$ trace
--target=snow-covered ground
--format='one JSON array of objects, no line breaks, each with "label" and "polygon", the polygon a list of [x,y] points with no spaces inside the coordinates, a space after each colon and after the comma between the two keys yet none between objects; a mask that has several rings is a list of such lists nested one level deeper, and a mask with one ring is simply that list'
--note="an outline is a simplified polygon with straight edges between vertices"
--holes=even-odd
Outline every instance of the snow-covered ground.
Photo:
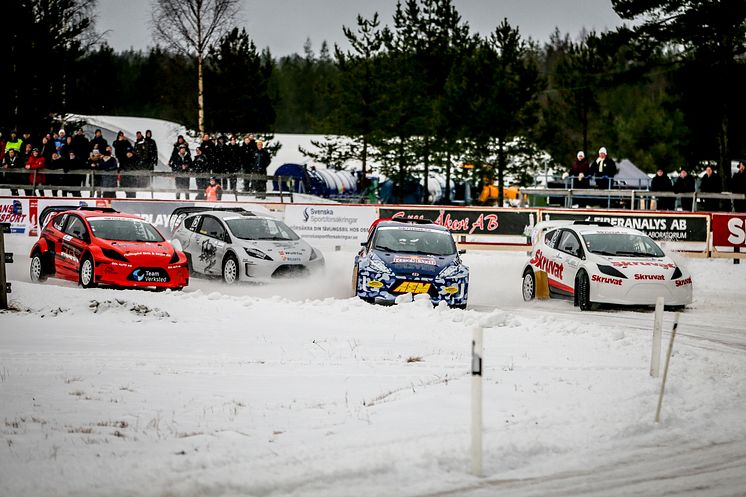
[{"label": "snow-covered ground", "polygon": [[[520,270],[526,254],[475,252],[464,256],[472,271],[471,308],[465,311],[434,308],[420,301],[391,308],[372,306],[349,297],[352,253],[326,251],[328,268],[323,278],[263,287],[226,287],[216,282],[196,279],[183,293],[83,289],[54,279],[41,286],[27,282],[29,238],[5,237],[17,260],[9,266],[14,312],[0,313],[0,496],[285,496],[350,496],[743,495],[746,488],[746,309],[743,305],[746,268],[723,260],[686,260],[695,280],[695,303],[682,314],[660,424],[653,422],[661,380],[648,377],[653,314],[647,311],[611,310],[582,313],[565,301],[525,303],[520,298]],[[469,475],[470,363],[472,327],[485,327],[484,477]],[[673,315],[667,312],[663,328],[670,331]]]}]

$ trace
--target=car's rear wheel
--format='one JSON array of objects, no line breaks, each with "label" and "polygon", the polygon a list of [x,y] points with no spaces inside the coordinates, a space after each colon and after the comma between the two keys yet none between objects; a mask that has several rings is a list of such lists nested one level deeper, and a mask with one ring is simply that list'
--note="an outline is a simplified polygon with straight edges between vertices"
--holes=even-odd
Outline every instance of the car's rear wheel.
[{"label": "car's rear wheel", "polygon": [[95,272],[94,261],[90,255],[85,255],[80,265],[79,272],[79,282],[82,287],[87,288],[91,288],[96,286],[95,279]]},{"label": "car's rear wheel", "polygon": [[36,251],[31,259],[30,268],[30,278],[32,282],[37,283],[43,282],[48,278],[44,270],[44,266],[42,256],[40,251]]},{"label": "car's rear wheel", "polygon": [[233,284],[237,281],[239,277],[238,268],[238,264],[237,260],[234,255],[230,254],[223,260],[223,269],[222,273],[223,277],[223,281],[227,284]]},{"label": "car's rear wheel", "polygon": [[575,291],[577,304],[582,311],[591,310],[595,309],[595,304],[591,301],[590,288],[590,284],[588,276],[585,271],[580,271],[576,278],[575,287]]},{"label": "car's rear wheel", "polygon": [[524,301],[532,301],[535,297],[536,283],[535,276],[533,270],[528,266],[524,271],[523,275],[522,286],[522,294]]}]

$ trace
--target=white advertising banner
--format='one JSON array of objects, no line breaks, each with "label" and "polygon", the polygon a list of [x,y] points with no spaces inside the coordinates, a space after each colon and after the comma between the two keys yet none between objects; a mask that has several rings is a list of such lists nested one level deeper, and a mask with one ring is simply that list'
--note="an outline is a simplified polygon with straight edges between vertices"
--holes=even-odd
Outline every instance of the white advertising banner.
[{"label": "white advertising banner", "polygon": [[29,200],[9,197],[4,197],[0,199],[0,223],[6,223],[10,224],[10,233],[15,234],[24,234],[28,233],[31,223],[31,218],[29,210]]},{"label": "white advertising banner", "polygon": [[366,240],[369,227],[378,217],[378,211],[376,207],[362,206],[350,206],[333,204],[327,205],[314,205],[288,204],[285,209],[284,221],[304,239],[324,241],[339,245],[358,245]]}]

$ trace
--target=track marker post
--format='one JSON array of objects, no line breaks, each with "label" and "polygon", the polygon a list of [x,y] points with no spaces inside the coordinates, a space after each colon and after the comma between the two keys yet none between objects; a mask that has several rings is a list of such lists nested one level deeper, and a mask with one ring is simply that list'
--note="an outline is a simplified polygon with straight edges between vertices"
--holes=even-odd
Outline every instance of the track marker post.
[{"label": "track marker post", "polygon": [[11,286],[6,279],[6,272],[5,263],[13,263],[13,253],[5,253],[4,242],[4,232],[10,232],[10,223],[0,223],[0,310],[8,309],[8,300],[7,295],[11,290]]},{"label": "track marker post", "polygon": [[656,301],[652,343],[652,348],[650,368],[650,377],[658,377],[660,372],[660,359],[662,335],[662,328],[664,305],[664,297],[657,297]]},{"label": "track marker post", "polygon": [[659,396],[655,420],[657,424],[660,420],[660,414],[667,377],[672,350],[677,330],[678,325],[679,313],[677,312],[674,317],[674,321],[671,334],[664,370]]},{"label": "track marker post", "polygon": [[482,390],[482,378],[483,336],[483,328],[477,325],[473,327],[471,372],[472,378],[471,387],[472,385],[471,404],[472,415],[471,430],[471,446],[472,474],[476,476],[482,476],[482,459],[483,453],[482,448],[483,426],[482,413],[483,413]]}]

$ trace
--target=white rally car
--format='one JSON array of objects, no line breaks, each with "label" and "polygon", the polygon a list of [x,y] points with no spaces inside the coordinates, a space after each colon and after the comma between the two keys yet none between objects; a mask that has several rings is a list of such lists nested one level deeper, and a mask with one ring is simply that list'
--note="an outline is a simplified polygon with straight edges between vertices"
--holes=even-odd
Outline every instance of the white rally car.
[{"label": "white rally car", "polygon": [[176,220],[172,243],[186,254],[190,272],[213,276],[220,276],[228,284],[243,281],[264,283],[277,278],[306,276],[324,267],[323,254],[303,240],[283,222],[265,214],[252,212],[237,208],[221,208],[209,209],[194,207],[177,208],[172,215]]},{"label": "white rally car", "polygon": [[522,274],[522,293],[525,301],[533,300],[536,292],[536,271],[546,272],[551,297],[572,298],[580,310],[588,310],[600,303],[627,305],[655,305],[657,297],[662,296],[667,307],[684,307],[692,302],[692,279],[690,274],[664,253],[658,244],[644,233],[633,229],[614,227],[607,223],[591,223],[584,221],[549,221],[538,223],[532,231],[532,249]]}]

